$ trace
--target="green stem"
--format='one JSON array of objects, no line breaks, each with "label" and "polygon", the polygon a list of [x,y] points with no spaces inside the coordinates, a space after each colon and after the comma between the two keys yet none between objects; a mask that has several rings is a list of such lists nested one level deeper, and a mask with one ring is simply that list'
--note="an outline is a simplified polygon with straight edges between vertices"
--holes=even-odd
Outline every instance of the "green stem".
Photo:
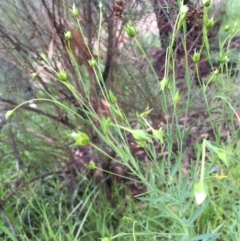
[{"label": "green stem", "polygon": [[114,161],[119,161],[117,160],[111,156],[109,155],[104,151],[96,145],[91,142],[90,141],[90,145],[98,151],[109,158]]},{"label": "green stem", "polygon": [[200,182],[203,183],[204,183],[205,166],[205,162],[206,152],[205,153],[206,147],[206,139],[203,139],[202,150],[202,158],[201,167],[201,171]]},{"label": "green stem", "polygon": [[159,79],[156,73],[156,71],[155,71],[151,62],[147,55],[143,49],[141,45],[137,39],[135,35],[134,39],[137,45],[143,54],[147,61],[155,77],[158,82],[159,80]]}]

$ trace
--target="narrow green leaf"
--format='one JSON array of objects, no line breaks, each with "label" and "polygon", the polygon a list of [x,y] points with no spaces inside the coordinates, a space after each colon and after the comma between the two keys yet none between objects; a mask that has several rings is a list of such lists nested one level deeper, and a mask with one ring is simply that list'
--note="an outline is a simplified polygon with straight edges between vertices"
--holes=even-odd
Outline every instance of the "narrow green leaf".
[{"label": "narrow green leaf", "polygon": [[2,230],[8,237],[9,238],[13,241],[18,241],[18,240],[9,230],[9,229],[4,226],[0,226],[0,230]]},{"label": "narrow green leaf", "polygon": [[190,218],[189,219],[189,223],[192,224],[194,223],[197,218],[201,215],[209,204],[209,200],[207,201],[202,205],[194,212],[192,214]]},{"label": "narrow green leaf", "polygon": [[193,237],[192,241],[212,241],[217,240],[217,239],[220,235],[222,233],[208,233],[206,234],[198,235],[194,237]]}]

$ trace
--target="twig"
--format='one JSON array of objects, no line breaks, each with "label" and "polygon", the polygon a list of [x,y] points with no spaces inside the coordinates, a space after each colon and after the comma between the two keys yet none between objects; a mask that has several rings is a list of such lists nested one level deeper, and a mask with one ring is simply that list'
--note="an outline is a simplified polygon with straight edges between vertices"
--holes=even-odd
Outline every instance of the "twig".
[{"label": "twig", "polygon": [[0,211],[2,214],[2,215],[6,222],[9,228],[9,229],[15,238],[16,237],[17,237],[15,230],[11,222],[4,209],[1,205],[0,207]]},{"label": "twig", "polygon": [[29,181],[18,184],[20,185],[14,188],[1,200],[0,201],[0,207],[1,207],[15,194],[21,189],[27,186],[35,181],[40,180],[38,179],[42,179],[48,176],[55,174],[60,174],[64,171],[63,170],[59,170],[57,171],[53,171],[41,174],[38,175],[29,180]]}]

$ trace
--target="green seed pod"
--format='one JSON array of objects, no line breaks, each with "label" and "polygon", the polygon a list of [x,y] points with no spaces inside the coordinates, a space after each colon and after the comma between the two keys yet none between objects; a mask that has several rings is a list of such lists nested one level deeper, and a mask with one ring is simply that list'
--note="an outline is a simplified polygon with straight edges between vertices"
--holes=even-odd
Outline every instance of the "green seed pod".
[{"label": "green seed pod", "polygon": [[31,75],[33,79],[37,77],[38,75],[38,73],[34,72],[36,73],[32,73]]},{"label": "green seed pod", "polygon": [[6,120],[10,119],[13,115],[14,111],[15,110],[8,110],[10,111],[6,111],[8,112],[4,115]]},{"label": "green seed pod", "polygon": [[81,146],[85,146],[89,144],[90,144],[90,139],[88,135],[84,133],[79,131],[80,132],[73,132],[71,135],[72,138],[75,139],[77,145]]},{"label": "green seed pod", "polygon": [[211,0],[203,0],[202,3],[204,7],[209,7],[211,4]]},{"label": "green seed pod", "polygon": [[134,25],[130,24],[129,24],[123,28],[125,29],[125,30],[127,34],[130,38],[134,38],[136,36],[137,30],[136,32],[136,27]]},{"label": "green seed pod", "polygon": [[71,41],[73,37],[71,31],[68,31],[64,33],[64,37],[67,41]]},{"label": "green seed pod", "polygon": [[180,95],[179,91],[175,91],[177,92],[175,93],[173,98],[174,106],[175,104],[176,106],[181,99],[181,93]]},{"label": "green seed pod", "polygon": [[74,2],[73,4],[73,8],[72,6],[71,12],[72,16],[77,18],[79,16],[79,12],[77,7],[76,6]]},{"label": "green seed pod", "polygon": [[211,19],[206,19],[204,22],[204,26],[207,28],[205,29],[210,29],[214,26],[214,22],[212,17]]},{"label": "green seed pod", "polygon": [[97,61],[94,59],[90,59],[92,60],[88,60],[88,62],[91,67],[95,67],[97,65]]},{"label": "green seed pod", "polygon": [[194,63],[198,63],[200,61],[200,57],[201,55],[199,51],[198,53],[195,49],[193,57],[192,58],[192,59]]},{"label": "green seed pod", "polygon": [[230,25],[226,25],[224,28],[224,31],[227,32],[230,30]]},{"label": "green seed pod", "polygon": [[180,8],[180,14],[182,15],[186,15],[189,9],[190,8],[186,5],[182,5]]},{"label": "green seed pod", "polygon": [[97,168],[94,162],[92,161],[91,160],[87,166],[87,168],[93,170]]},{"label": "green seed pod", "polygon": [[194,187],[194,191],[196,203],[199,205],[203,203],[205,200],[207,196],[207,187],[206,183],[202,182],[199,182],[195,184]]},{"label": "green seed pod", "polygon": [[56,75],[57,77],[60,81],[65,82],[68,80],[68,73],[64,70],[60,70],[59,73],[58,71]]}]

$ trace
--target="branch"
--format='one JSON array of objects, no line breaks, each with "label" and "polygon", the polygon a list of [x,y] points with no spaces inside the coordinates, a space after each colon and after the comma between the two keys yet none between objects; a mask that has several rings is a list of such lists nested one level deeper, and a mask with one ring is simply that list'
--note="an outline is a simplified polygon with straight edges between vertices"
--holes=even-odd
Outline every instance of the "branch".
[{"label": "branch", "polygon": [[4,209],[1,205],[0,207],[0,211],[2,214],[2,215],[6,222],[10,230],[14,237],[17,237],[15,230],[11,222]]},{"label": "branch", "polygon": [[107,54],[107,58],[104,71],[103,74],[103,80],[105,83],[107,79],[111,68],[113,55],[113,38],[114,38],[113,34],[113,30],[114,16],[111,16],[109,20],[108,18],[108,39]]},{"label": "branch", "polygon": [[38,175],[29,180],[29,181],[21,183],[16,187],[11,190],[6,196],[6,197],[1,200],[0,201],[0,208],[14,195],[21,189],[38,180],[50,176],[54,174],[59,174],[63,173],[63,170],[59,170],[57,171],[53,171],[41,174]]}]

